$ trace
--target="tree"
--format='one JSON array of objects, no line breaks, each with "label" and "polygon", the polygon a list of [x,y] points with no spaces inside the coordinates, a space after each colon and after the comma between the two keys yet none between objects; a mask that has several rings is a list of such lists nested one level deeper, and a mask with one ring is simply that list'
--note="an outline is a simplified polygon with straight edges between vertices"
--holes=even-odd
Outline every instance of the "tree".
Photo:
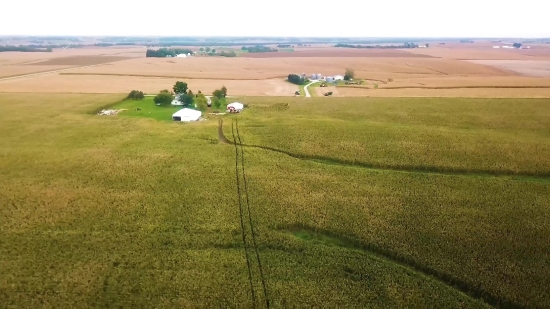
[{"label": "tree", "polygon": [[166,106],[170,105],[174,98],[172,94],[167,90],[164,90],[155,96],[154,101],[157,105]]},{"label": "tree", "polygon": [[215,96],[211,98],[212,104],[212,106],[216,109],[220,109],[221,107],[221,103],[222,103],[220,99],[217,97]]},{"label": "tree", "polygon": [[344,79],[345,80],[352,80],[354,77],[354,70],[350,68],[347,68],[345,72]]},{"label": "tree", "polygon": [[219,89],[215,89],[217,90],[213,91],[212,95],[217,98],[219,99],[223,98],[223,91]]},{"label": "tree", "polygon": [[211,49],[212,53],[216,53],[216,49],[212,49],[212,51]]},{"label": "tree", "polygon": [[173,87],[173,89],[174,93],[178,94],[187,93],[188,86],[187,83],[179,81],[177,81]]},{"label": "tree", "polygon": [[188,90],[187,94],[192,97],[195,97],[194,92],[193,94],[192,90]]},{"label": "tree", "polygon": [[140,100],[144,99],[144,93],[140,91],[134,90],[133,90],[128,94],[127,98],[130,99],[136,100]]},{"label": "tree", "polygon": [[210,47],[206,47],[205,50],[208,54],[211,50]]},{"label": "tree", "polygon": [[427,43],[425,44],[426,48],[429,48],[429,43]]},{"label": "tree", "polygon": [[205,96],[203,95],[199,96],[198,95],[195,99],[195,104],[197,109],[203,112],[207,110],[207,100]]},{"label": "tree", "polygon": [[298,75],[294,74],[289,74],[287,79],[288,79],[289,82],[299,85],[302,85],[306,83],[306,79]]},{"label": "tree", "polygon": [[204,48],[202,46],[199,50],[200,52],[204,52]]},{"label": "tree", "polygon": [[224,84],[220,90],[222,91],[224,99],[227,95],[227,89]]},{"label": "tree", "polygon": [[194,97],[184,93],[178,96],[178,101],[182,102],[184,107],[193,107]]}]

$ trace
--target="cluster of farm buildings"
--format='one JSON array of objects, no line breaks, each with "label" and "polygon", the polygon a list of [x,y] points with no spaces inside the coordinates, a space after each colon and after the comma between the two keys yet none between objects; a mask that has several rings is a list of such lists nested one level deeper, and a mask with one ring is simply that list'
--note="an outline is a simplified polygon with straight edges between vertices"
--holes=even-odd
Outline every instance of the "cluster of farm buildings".
[{"label": "cluster of farm buildings", "polygon": [[308,79],[312,81],[323,80],[324,80],[327,82],[333,82],[341,80],[344,80],[344,76],[338,75],[324,76],[321,74],[311,74],[309,77],[307,74],[303,73],[299,75],[304,79]]}]

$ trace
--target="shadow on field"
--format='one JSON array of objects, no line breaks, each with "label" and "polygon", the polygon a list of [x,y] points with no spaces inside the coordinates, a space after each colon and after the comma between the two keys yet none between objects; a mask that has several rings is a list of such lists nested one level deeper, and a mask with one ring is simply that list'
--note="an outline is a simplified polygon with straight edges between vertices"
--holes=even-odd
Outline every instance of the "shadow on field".
[{"label": "shadow on field", "polygon": [[[406,165],[400,166],[385,164],[374,164],[357,161],[353,161],[313,155],[295,153],[267,146],[241,144],[241,146],[261,149],[284,154],[293,158],[311,161],[322,164],[343,166],[361,168],[376,170],[404,172],[417,173],[427,173],[431,174],[480,177],[499,177],[512,180],[540,182],[550,182],[550,173],[545,172],[541,173],[519,173],[512,171],[505,171],[466,169],[451,169],[442,167],[430,166],[422,166]],[[225,137],[223,129],[223,121],[220,117],[218,125],[218,139],[221,143],[234,144]]]}]

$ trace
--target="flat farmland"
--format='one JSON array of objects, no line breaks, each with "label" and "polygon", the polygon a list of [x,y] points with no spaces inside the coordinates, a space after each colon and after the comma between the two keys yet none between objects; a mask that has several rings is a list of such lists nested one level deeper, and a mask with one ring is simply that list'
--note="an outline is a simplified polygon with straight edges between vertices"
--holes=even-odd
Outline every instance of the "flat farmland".
[{"label": "flat farmland", "polygon": [[433,57],[429,55],[410,53],[406,51],[391,49],[381,50],[383,49],[364,49],[344,48],[327,47],[323,48],[296,49],[294,52],[286,52],[282,51],[278,52],[250,53],[242,54],[241,57],[252,58],[277,58],[300,57],[360,57],[389,58],[393,57],[400,58],[429,58]]},{"label": "flat farmland", "polygon": [[103,74],[172,77],[225,79],[252,79],[285,78],[291,73],[320,73],[324,75],[343,75],[347,67],[354,68],[358,78],[369,78],[369,74],[383,75],[389,77],[415,75],[442,75],[457,74],[480,75],[509,75],[514,73],[490,66],[462,62],[450,59],[420,58],[340,58],[336,57],[272,58],[248,58],[194,57],[181,59],[167,58],[144,58],[121,61],[105,66],[75,70],[74,74]]},{"label": "flat farmland", "polygon": [[[550,227],[550,158],[546,155],[550,149],[548,100],[324,98],[239,97],[248,107],[242,114],[225,116],[221,128],[230,139],[233,127],[244,144],[243,148],[221,142],[217,118],[208,114],[206,121],[185,124],[134,117],[94,115],[93,111],[123,99],[123,95],[26,93],[0,94],[0,223],[0,304],[18,308],[85,308],[112,307],[135,308],[253,308],[251,289],[254,289],[258,309],[269,299],[271,308],[547,308],[550,301],[549,239]],[[242,210],[250,215],[243,224]]]},{"label": "flat farmland", "polygon": [[550,88],[470,88],[462,87],[446,89],[446,88],[437,89],[415,88],[389,89],[372,89],[343,87],[338,87],[334,94],[335,96],[350,97],[433,97],[462,98],[550,98]]},{"label": "flat farmland", "polygon": [[408,52],[415,54],[425,55],[433,57],[464,60],[550,60],[550,48],[524,49],[493,49],[490,45],[475,48],[464,45],[449,47],[442,47],[433,45],[428,48],[407,49]]},{"label": "flat farmland", "polygon": [[[138,89],[147,93],[157,93],[163,89],[171,89],[175,82],[183,79],[173,78],[166,78],[123,76],[77,75],[49,74],[0,81],[0,92],[69,93],[127,93],[134,89]],[[268,96],[292,96],[299,87],[280,79],[244,80],[186,79],[192,91],[201,91],[208,94],[224,85],[228,88],[230,95],[242,95],[247,96],[251,95]],[[30,83],[34,87],[29,87]]]}]

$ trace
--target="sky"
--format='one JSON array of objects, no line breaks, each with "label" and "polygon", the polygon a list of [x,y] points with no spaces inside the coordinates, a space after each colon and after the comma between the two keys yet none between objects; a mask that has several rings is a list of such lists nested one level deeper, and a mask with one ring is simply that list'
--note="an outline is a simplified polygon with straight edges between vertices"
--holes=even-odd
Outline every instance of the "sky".
[{"label": "sky", "polygon": [[524,0],[520,1],[504,0],[394,0],[390,1],[346,0],[335,1],[325,0],[279,0],[275,1],[255,0],[165,0],[153,1],[101,0],[88,1],[48,0],[3,0],[1,6],[3,13],[0,19],[0,35],[65,35],[88,36],[102,35],[123,36],[236,36],[383,37],[508,37],[525,38],[550,37],[550,18],[546,15],[550,10],[550,0]]}]

